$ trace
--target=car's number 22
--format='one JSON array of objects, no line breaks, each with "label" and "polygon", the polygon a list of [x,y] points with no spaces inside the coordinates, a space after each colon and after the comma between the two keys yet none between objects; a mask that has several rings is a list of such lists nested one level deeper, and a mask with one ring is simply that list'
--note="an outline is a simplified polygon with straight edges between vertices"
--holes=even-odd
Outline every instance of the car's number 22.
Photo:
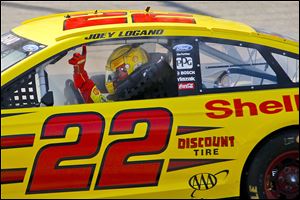
[{"label": "car's number 22", "polygon": [[[26,193],[38,193],[62,191],[76,191],[89,190],[94,176],[97,175],[96,182],[94,188],[96,190],[100,189],[133,187],[157,185],[160,175],[164,160],[162,159],[143,161],[128,161],[129,157],[140,155],[149,155],[161,153],[165,150],[168,144],[170,136],[172,124],[172,116],[171,112],[163,108],[153,108],[151,109],[145,109],[127,110],[119,112],[113,117],[108,135],[130,134],[134,133],[135,125],[139,123],[147,123],[147,130],[145,136],[140,138],[120,139],[114,141],[107,146],[101,160],[101,165],[98,172],[95,171],[96,163],[85,164],[61,165],[61,161],[84,159],[89,159],[97,155],[100,149],[104,135],[105,121],[103,116],[95,112],[91,112],[64,114],[53,115],[46,120],[42,129],[41,137],[41,141],[49,139],[61,138],[65,138],[68,128],[75,127],[79,129],[78,140],[74,142],[49,144],[44,146],[39,150],[35,159]],[[143,174],[139,177],[137,174]]]}]

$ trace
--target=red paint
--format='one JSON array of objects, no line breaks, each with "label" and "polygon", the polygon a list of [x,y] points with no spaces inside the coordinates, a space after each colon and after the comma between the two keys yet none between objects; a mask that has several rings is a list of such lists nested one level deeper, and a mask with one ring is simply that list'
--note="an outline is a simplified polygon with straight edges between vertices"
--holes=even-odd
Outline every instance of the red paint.
[{"label": "red paint", "polygon": [[26,147],[31,146],[33,145],[35,136],[34,134],[27,134],[25,135],[21,135],[3,136],[1,138],[1,149],[12,148]]},{"label": "red paint", "polygon": [[[262,103],[257,104],[253,102],[244,102],[241,98],[233,99],[233,103],[225,100],[214,100],[210,101],[205,104],[206,109],[213,112],[207,112],[206,115],[210,118],[217,119],[221,119],[229,117],[234,113],[236,117],[242,117],[246,115],[255,116],[259,115],[259,113],[268,114],[275,114],[279,113],[283,111],[288,112],[299,111],[299,95],[293,95],[294,99],[289,95],[282,96],[282,101],[273,100],[269,100],[261,102]],[[234,109],[229,108],[232,104]],[[291,101],[294,100],[294,102]]]},{"label": "red paint", "polygon": [[139,161],[129,162],[128,159],[136,155],[151,155],[161,153],[167,147],[170,135],[172,122],[171,115],[167,110],[157,108],[159,109],[151,109],[122,112],[115,116],[111,130],[111,134],[115,135],[118,134],[133,134],[136,124],[146,122],[147,124],[147,130],[145,136],[141,138],[125,139],[115,141],[109,145],[106,150],[101,168],[99,172],[99,176],[96,185],[97,188],[117,188],[134,186],[157,185],[159,176],[161,172],[162,165],[164,161],[163,159],[155,160]]},{"label": "red paint", "polygon": [[[282,111],[283,109],[283,107],[281,103],[277,101],[271,100],[272,101],[268,101],[262,102],[259,106],[259,107],[261,111],[262,112],[266,114],[275,114]],[[288,106],[287,104],[286,107]],[[288,109],[290,110],[289,107]]]},{"label": "red paint", "polygon": [[137,14],[132,14],[132,18],[134,23],[156,22],[167,23],[181,23],[194,24],[196,23],[192,15],[186,14],[164,14],[146,13],[139,13]]},{"label": "red paint", "polygon": [[45,122],[42,133],[41,139],[62,138],[66,136],[67,129],[71,127],[79,127],[79,132],[77,141],[73,142],[53,144],[49,144],[42,147],[37,154],[33,168],[30,181],[28,188],[28,193],[37,193],[51,191],[85,190],[89,189],[95,165],[94,164],[76,165],[60,165],[63,160],[71,160],[86,159],[95,156],[99,150],[102,139],[104,127],[104,119],[99,114],[93,113],[77,113],[70,115],[55,115],[51,117]]},{"label": "red paint", "polygon": [[209,147],[234,147],[234,140],[235,140],[234,136],[215,136],[211,137],[202,137],[184,138],[179,138],[178,141],[178,149],[200,148]]},{"label": "red paint", "polygon": [[26,173],[26,169],[22,168],[20,169],[1,169],[1,184],[10,183],[24,182],[23,181]]},{"label": "red paint", "polygon": [[233,100],[236,113],[236,117],[240,117],[244,116],[244,107],[248,107],[249,111],[250,111],[250,115],[258,115],[258,110],[257,112],[256,104],[255,104],[251,102],[246,102],[242,103],[241,99],[235,99]]},{"label": "red paint", "polygon": [[[85,27],[100,25],[117,24],[127,23],[127,19],[126,12],[105,12],[107,13],[102,13],[90,15],[78,16],[72,16],[64,21],[64,30],[68,30],[73,29]],[[107,18],[109,17],[117,17],[115,18]]]},{"label": "red paint", "polygon": [[[229,108],[223,107],[231,104],[230,103],[230,102],[223,100],[214,100],[207,102],[206,105],[205,104],[206,109],[213,111],[218,111],[217,113],[213,112],[210,112],[206,113],[207,116],[211,118],[219,119],[226,118],[232,115],[233,111]],[[220,115],[220,111],[224,113],[222,113]]]}]

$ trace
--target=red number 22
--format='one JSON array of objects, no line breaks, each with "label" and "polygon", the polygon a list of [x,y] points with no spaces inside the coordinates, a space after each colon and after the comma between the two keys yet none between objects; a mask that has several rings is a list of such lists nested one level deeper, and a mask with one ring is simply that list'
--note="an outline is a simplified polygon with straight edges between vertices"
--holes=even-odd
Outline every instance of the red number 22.
[{"label": "red number 22", "polygon": [[[40,149],[35,160],[27,190],[27,193],[42,193],[47,192],[70,191],[89,190],[93,176],[96,164],[75,165],[69,166],[60,166],[60,162],[67,160],[87,159],[93,157],[99,152],[104,131],[105,122],[103,117],[99,113],[90,112],[88,113],[75,113],[71,114],[55,115],[48,118],[45,123],[42,132],[41,139],[65,138],[67,129],[71,127],[79,127],[79,133],[77,141],[67,143],[49,144]],[[147,123],[147,130],[146,134],[143,138],[123,139],[117,140],[108,145],[104,154],[99,173],[96,182],[95,189],[121,188],[157,185],[164,160],[135,161],[131,162],[127,161],[130,156],[157,154],[163,152],[167,146],[170,136],[172,124],[172,114],[167,110],[163,108],[154,108],[150,109],[128,110],[117,113],[113,119],[110,129],[110,135],[127,134],[133,134],[136,123]]]}]

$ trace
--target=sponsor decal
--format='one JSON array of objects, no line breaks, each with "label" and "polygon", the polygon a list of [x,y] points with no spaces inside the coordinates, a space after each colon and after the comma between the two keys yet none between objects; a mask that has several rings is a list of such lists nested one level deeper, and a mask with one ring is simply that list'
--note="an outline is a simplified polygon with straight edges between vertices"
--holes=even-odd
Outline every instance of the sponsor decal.
[{"label": "sponsor decal", "polygon": [[39,50],[39,47],[36,45],[32,44],[28,44],[28,45],[23,46],[23,50],[29,52],[34,52]]},{"label": "sponsor decal", "polygon": [[195,71],[178,71],[179,75],[195,75],[196,74]]},{"label": "sponsor decal", "polygon": [[193,61],[192,57],[177,57],[176,60],[176,68],[180,70],[181,69],[192,69],[193,67]]},{"label": "sponsor decal", "polygon": [[176,53],[176,56],[190,56],[192,54],[190,53]]},{"label": "sponsor decal", "polygon": [[292,144],[296,142],[296,138],[294,137],[285,137],[283,140],[285,146]]},{"label": "sponsor decal", "polygon": [[250,194],[250,198],[253,199],[259,199],[258,190],[257,191],[257,186],[255,186],[249,185],[249,186],[248,190]]},{"label": "sponsor decal", "polygon": [[178,83],[179,82],[183,82],[192,81],[194,82],[195,81],[195,77],[181,77],[177,78]]},{"label": "sponsor decal", "polygon": [[18,37],[12,34],[8,34],[8,35],[2,37],[1,39],[1,43],[5,44],[6,45],[10,45],[20,40],[21,38]]},{"label": "sponsor decal", "polygon": [[192,149],[194,153],[195,156],[204,156],[219,155],[219,147],[234,147],[235,145],[235,137],[233,136],[213,136],[211,137],[199,137],[179,138],[178,141],[178,149]]},{"label": "sponsor decal", "polygon": [[195,88],[195,83],[189,82],[185,82],[187,83],[178,83],[178,90],[194,90]]},{"label": "sponsor decal", "polygon": [[99,33],[91,34],[87,37],[85,37],[85,40],[98,39],[111,38],[115,36],[121,37],[125,37],[142,36],[151,36],[162,35],[164,31],[165,30],[159,29],[154,29],[152,30],[139,30],[127,31],[113,32],[109,32]]},{"label": "sponsor decal", "polygon": [[237,117],[242,117],[246,115],[255,116],[261,113],[266,114],[276,114],[282,112],[288,112],[299,111],[299,95],[282,95],[282,101],[274,100],[270,100],[264,101],[260,103],[256,103],[247,101],[244,101],[239,98],[231,100],[233,101],[221,100],[222,99],[209,101],[205,104],[205,108],[210,111],[205,114],[210,118],[217,119],[221,119],[229,117],[233,115]]},{"label": "sponsor decal", "polygon": [[191,197],[195,197],[195,192],[197,191],[201,191],[208,190],[216,186],[218,182],[218,178],[220,178],[221,174],[224,174],[226,176],[222,178],[226,178],[228,176],[229,172],[229,170],[224,170],[215,174],[207,173],[200,173],[193,176],[189,179],[188,183],[190,187],[194,190],[191,194]]},{"label": "sponsor decal", "polygon": [[94,94],[95,95],[100,95],[100,91],[96,88],[98,87],[94,87],[92,91]]},{"label": "sponsor decal", "polygon": [[[157,186],[162,172],[165,159],[153,160],[144,160],[136,162],[126,161],[129,157],[137,155],[150,155],[164,152],[168,145],[171,134],[173,120],[172,113],[168,110],[164,108],[149,108],[144,109],[128,109],[117,112],[113,117],[111,122],[108,135],[134,134],[135,124],[147,122],[148,126],[146,136],[139,138],[139,140],[127,138],[112,142],[107,146],[102,147],[102,141],[104,134],[106,122],[101,114],[96,112],[82,112],[58,114],[52,115],[47,118],[43,125],[40,138],[38,139],[45,141],[57,138],[64,139],[69,127],[79,127],[78,139],[74,142],[62,141],[43,146],[39,150],[35,156],[29,178],[25,184],[27,184],[26,194],[35,194],[57,192],[68,192],[88,190],[95,190],[152,186]],[[88,159],[93,157],[99,153],[100,148],[105,148],[105,153],[103,157],[99,171],[95,171],[98,162],[83,165],[73,164],[66,166],[61,166],[60,163],[65,160]],[[23,175],[24,169],[18,175],[15,170],[5,176],[8,184],[11,179],[14,182],[25,180]],[[96,183],[92,186],[91,181],[97,174]],[[142,172],[140,176],[133,176],[136,171]],[[4,173],[1,170],[1,181]],[[74,176],[74,174],[80,174],[80,176]],[[44,163],[48,163],[46,167]]]},{"label": "sponsor decal", "polygon": [[184,52],[191,51],[193,48],[193,46],[189,44],[179,44],[173,47],[173,49],[177,52]]}]

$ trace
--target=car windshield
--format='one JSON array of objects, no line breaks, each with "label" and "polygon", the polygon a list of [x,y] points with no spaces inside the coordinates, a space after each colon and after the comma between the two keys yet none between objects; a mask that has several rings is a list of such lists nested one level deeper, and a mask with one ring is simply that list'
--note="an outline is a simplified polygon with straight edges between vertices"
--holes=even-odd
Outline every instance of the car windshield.
[{"label": "car windshield", "polygon": [[1,72],[2,72],[17,63],[31,55],[39,51],[44,48],[45,48],[45,45],[40,44],[36,42],[23,38],[20,37],[10,32],[10,33],[3,34],[1,37]]}]

